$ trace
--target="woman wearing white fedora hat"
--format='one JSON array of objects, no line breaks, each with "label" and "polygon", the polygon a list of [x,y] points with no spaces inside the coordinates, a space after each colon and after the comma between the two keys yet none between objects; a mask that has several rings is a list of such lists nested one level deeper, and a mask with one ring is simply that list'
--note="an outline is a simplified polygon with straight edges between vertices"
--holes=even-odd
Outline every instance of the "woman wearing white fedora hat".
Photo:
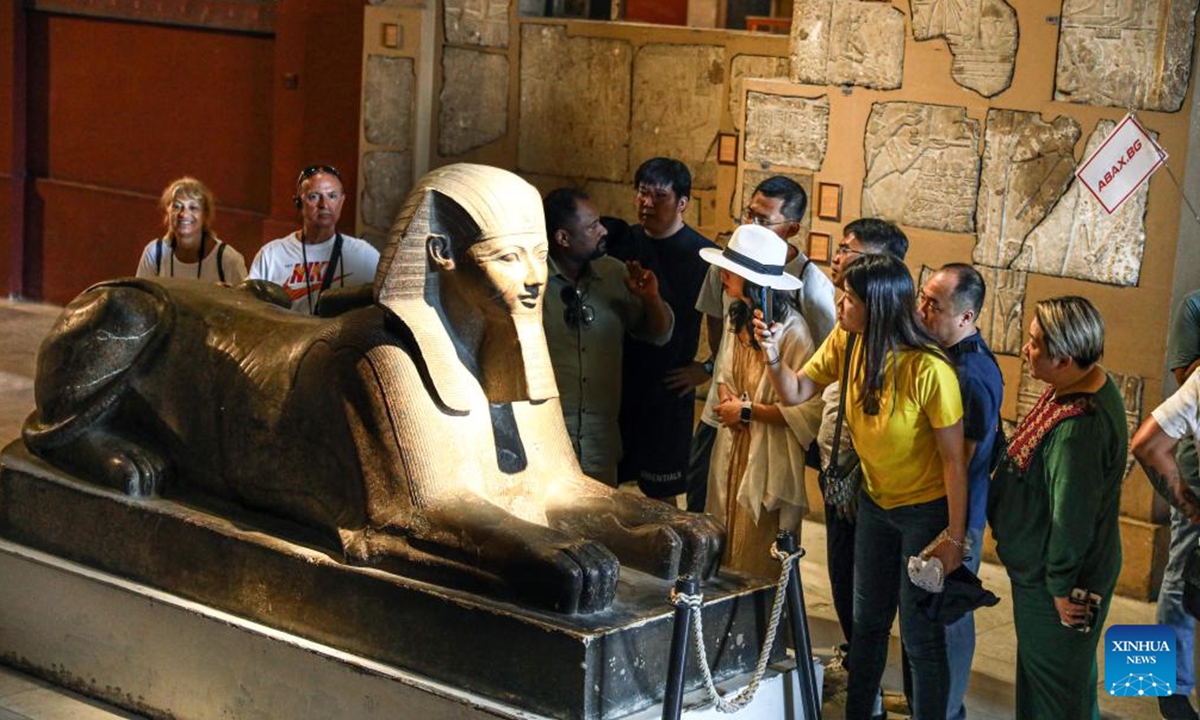
[{"label": "woman wearing white fedora hat", "polygon": [[734,336],[721,344],[717,382],[720,401],[715,410],[721,422],[710,466],[706,511],[722,519],[728,528],[723,566],[739,571],[764,576],[777,576],[780,567],[768,552],[779,529],[798,531],[806,505],[804,480],[805,452],[819,429],[822,405],[820,399],[797,406],[781,407],[766,371],[767,361],[753,334],[752,319],[755,309],[769,313],[779,325],[778,352],[792,364],[801,365],[816,349],[807,325],[793,305],[791,292],[800,288],[801,280],[782,271],[787,259],[787,244],[768,228],[750,224],[737,227],[725,250],[701,249],[700,256],[720,269],[725,293],[734,300],[725,321],[725,330]]}]

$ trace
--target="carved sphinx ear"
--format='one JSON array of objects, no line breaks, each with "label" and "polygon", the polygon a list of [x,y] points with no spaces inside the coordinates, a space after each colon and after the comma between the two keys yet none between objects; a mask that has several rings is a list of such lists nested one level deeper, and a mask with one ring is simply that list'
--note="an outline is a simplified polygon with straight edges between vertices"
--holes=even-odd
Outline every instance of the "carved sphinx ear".
[{"label": "carved sphinx ear", "polygon": [[449,241],[446,237],[438,234],[430,234],[427,239],[427,251],[431,260],[440,270],[447,271],[453,271],[455,268],[455,264]]}]

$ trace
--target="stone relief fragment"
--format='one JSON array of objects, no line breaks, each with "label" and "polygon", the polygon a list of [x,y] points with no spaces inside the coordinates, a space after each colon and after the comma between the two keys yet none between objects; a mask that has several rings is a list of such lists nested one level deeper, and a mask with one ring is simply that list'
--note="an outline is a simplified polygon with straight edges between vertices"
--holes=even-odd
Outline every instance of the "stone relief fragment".
[{"label": "stone relief fragment", "polygon": [[510,0],[445,0],[444,14],[445,34],[445,42],[449,44],[477,45],[489,47],[508,47]]},{"label": "stone relief fragment", "polygon": [[734,194],[729,212],[734,225],[740,224],[743,211],[749,204],[755,189],[763,180],[776,175],[783,175],[798,183],[804,189],[809,201],[798,233],[791,241],[801,248],[805,248],[811,226],[811,217],[815,201],[813,193],[813,176],[810,174],[776,170],[753,169],[748,167],[743,171],[743,180],[740,192]]},{"label": "stone relief fragment", "polygon": [[991,97],[1007,89],[1011,85],[1018,42],[1018,28],[1015,10],[1004,0],[911,0],[913,39],[924,41],[939,37],[945,38],[952,54],[951,76],[956,83],[985,97]]},{"label": "stone relief fragment", "polygon": [[632,52],[629,42],[596,38],[568,37],[563,27],[531,24],[522,25],[520,71],[520,109],[518,165],[522,171],[570,177],[582,177],[632,183],[632,172],[629,166],[630,85],[632,74]]},{"label": "stone relief fragment", "polygon": [[[1027,273],[977,265],[973,265],[983,278],[986,289],[984,301],[976,324],[981,334],[994,354],[1018,356],[1024,342],[1023,313],[1027,277]],[[918,281],[918,289],[923,286],[935,269],[928,266],[923,266]]]},{"label": "stone relief fragment", "polygon": [[793,12],[793,23],[790,40],[791,62],[790,78],[793,82],[818,85],[855,85],[879,89],[898,89],[902,83],[905,36],[905,17],[900,10],[887,3],[860,2],[856,0],[796,0]]},{"label": "stone relief fragment", "polygon": [[443,52],[442,88],[440,98],[438,145],[439,154],[444,157],[452,157],[494,141],[507,133],[509,61],[507,55],[445,46]]},{"label": "stone relief fragment", "polygon": [[[1074,278],[1115,285],[1137,285],[1145,242],[1144,220],[1149,184],[1145,182],[1114,214],[1109,215],[1091,193],[1074,179],[1060,201],[1040,224],[1029,233],[1011,267],[1047,275]],[[1101,120],[1090,137],[1083,155],[1088,157],[1116,125],[1112,120]]]},{"label": "stone relief fragment", "polygon": [[1189,84],[1197,0],[1065,0],[1062,7],[1054,100],[1094,105],[1175,112],[1180,109]]},{"label": "stone relief fragment", "polygon": [[402,152],[385,151],[371,152],[363,154],[363,189],[361,195],[361,214],[364,222],[385,232],[390,229],[400,209],[402,203],[412,187],[412,152],[407,150]]},{"label": "stone relief fragment", "polygon": [[1052,123],[1045,123],[1037,113],[993,109],[988,111],[977,212],[978,237],[973,256],[974,262],[993,267],[1007,267],[1018,254],[1027,235],[1060,199],[1071,181],[1075,167],[1074,148],[1081,134],[1079,123],[1069,116],[1057,116]]},{"label": "stone relief fragment", "polygon": [[788,58],[750,55],[736,55],[731,62],[729,108],[735,127],[738,131],[742,130],[744,117],[742,102],[744,80],[748,78],[759,79],[787,79],[789,72],[790,62]]},{"label": "stone relief fragment", "polygon": [[368,143],[405,149],[411,145],[413,98],[415,79],[413,59],[371,55],[367,59],[366,74],[364,80],[364,100],[363,119],[365,139]]},{"label": "stone relief fragment", "polygon": [[746,162],[761,165],[779,165],[816,171],[821,168],[827,147],[830,106],[828,97],[809,98],[750,92],[747,96],[743,153]]},{"label": "stone relief fragment", "polygon": [[864,143],[866,166],[862,202],[862,215],[883,217],[899,224],[953,232],[974,232],[979,173],[979,123],[967,116],[965,108],[905,102],[874,103],[867,125]]},{"label": "stone relief fragment", "polygon": [[639,49],[634,60],[630,155],[631,170],[647,159],[657,156],[673,157],[687,165],[691,171],[694,187],[709,189],[716,187],[715,142],[720,126],[725,79],[724,50],[721,46],[649,44]]},{"label": "stone relief fragment", "polygon": [[[1127,427],[1130,439],[1134,435],[1142,420],[1144,386],[1145,378],[1106,371],[1119,390],[1124,401]],[[1023,363],[1017,397],[1017,419],[1018,423],[1028,414],[1047,385],[1029,374],[1027,363]],[[1127,456],[1125,472],[1127,477],[1133,467],[1135,460],[1131,451]]]}]

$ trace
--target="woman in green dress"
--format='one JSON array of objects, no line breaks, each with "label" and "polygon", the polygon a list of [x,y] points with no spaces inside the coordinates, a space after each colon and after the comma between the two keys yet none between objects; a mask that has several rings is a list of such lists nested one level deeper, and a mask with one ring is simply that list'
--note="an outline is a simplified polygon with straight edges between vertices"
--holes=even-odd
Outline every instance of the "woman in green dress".
[{"label": "woman in green dress", "polygon": [[[1099,362],[1103,352],[1105,324],[1092,303],[1081,297],[1059,297],[1038,303],[1023,352],[1031,375],[1049,385],[1013,433],[1005,459],[994,476],[989,495],[988,514],[999,556],[1011,578],[1018,645],[1015,715],[1019,718],[1098,718],[1096,650],[1122,562],[1118,520],[1121,484],[1126,468],[1128,437],[1123,398]],[[1072,595],[1099,598],[1094,605],[1073,600]]]}]

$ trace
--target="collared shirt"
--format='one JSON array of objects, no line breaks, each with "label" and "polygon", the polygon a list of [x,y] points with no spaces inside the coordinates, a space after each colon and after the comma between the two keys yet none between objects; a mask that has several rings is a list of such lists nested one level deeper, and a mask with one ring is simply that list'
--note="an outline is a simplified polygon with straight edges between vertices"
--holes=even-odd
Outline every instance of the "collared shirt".
[{"label": "collared shirt", "polygon": [[962,401],[964,438],[977,444],[967,467],[968,497],[968,529],[982,529],[986,522],[987,495],[990,482],[990,463],[995,442],[1003,391],[1003,379],[999,368],[982,336],[977,332],[946,350],[957,371]]},{"label": "collared shirt", "polygon": [[[544,327],[568,432],[586,474],[615,481],[617,463],[621,456],[621,442],[617,421],[621,403],[623,346],[626,335],[660,346],[670,341],[674,323],[669,305],[666,312],[671,319],[667,332],[658,336],[648,333],[648,316],[641,300],[628,290],[624,282],[627,272],[623,263],[611,257],[602,257],[591,262],[574,286],[582,296],[577,306],[564,302],[563,291],[573,285],[561,274],[552,258],[548,262],[550,270],[544,306]],[[568,324],[568,314],[581,320]]]}]

